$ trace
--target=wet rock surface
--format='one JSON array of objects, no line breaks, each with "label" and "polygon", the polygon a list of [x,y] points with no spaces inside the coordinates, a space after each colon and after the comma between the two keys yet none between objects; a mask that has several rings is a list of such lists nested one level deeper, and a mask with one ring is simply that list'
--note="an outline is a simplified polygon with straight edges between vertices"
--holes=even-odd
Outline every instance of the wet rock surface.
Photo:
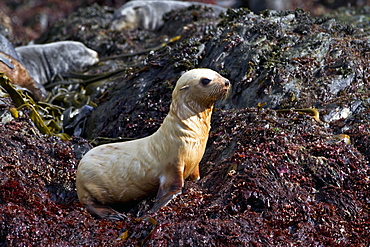
[{"label": "wet rock surface", "polygon": [[[85,138],[91,139],[98,136],[136,138],[149,135],[159,127],[168,110],[174,85],[181,72],[196,67],[211,67],[230,79],[233,85],[233,93],[227,101],[219,103],[213,115],[212,128],[205,155],[200,165],[201,179],[196,182],[186,181],[182,194],[154,215],[146,214],[153,204],[153,197],[141,202],[125,212],[127,221],[111,221],[95,219],[79,204],[75,192],[75,173],[80,157],[92,146],[79,136],[67,141],[41,134],[29,118],[30,110],[20,110],[20,118],[11,117],[9,109],[15,105],[2,92],[0,100],[0,212],[0,245],[8,246],[47,245],[78,246],[135,246],[145,244],[149,246],[278,246],[282,245],[303,246],[366,246],[370,234],[369,209],[370,188],[369,151],[368,63],[369,55],[368,32],[364,22],[343,23],[327,17],[314,18],[304,11],[266,12],[258,16],[246,10],[232,10],[222,17],[215,16],[209,9],[191,8],[167,14],[165,26],[157,33],[144,30],[117,32],[107,29],[113,9],[94,5],[80,10],[55,24],[38,42],[77,40],[98,51],[102,61],[86,73],[92,75],[115,71],[119,73],[91,83],[55,84],[50,90],[54,97],[50,102],[65,108],[81,109],[85,106],[94,107],[91,114],[84,116],[85,125],[78,127]],[[59,93],[67,89],[89,99],[73,100],[69,95]],[[366,8],[358,12],[347,12],[346,22],[366,12]],[[111,56],[145,51],[138,55],[107,59]],[[318,120],[306,113],[316,113],[308,107],[316,107],[320,115]],[[160,46],[163,42],[165,47],[149,52],[144,49]],[[182,36],[173,42],[165,41],[178,35]],[[70,132],[74,133],[75,126],[70,124]],[[350,137],[351,143],[346,142],[346,135]]]},{"label": "wet rock surface", "polygon": [[[132,137],[129,127],[139,117],[143,115],[134,113],[137,105],[146,106],[145,111],[151,119],[154,115],[161,120],[167,112],[169,103],[162,105],[161,116],[152,104],[161,104],[164,99],[155,99],[156,91],[169,96],[174,83],[181,72],[194,67],[208,67],[220,72],[232,81],[233,91],[229,99],[222,107],[227,109],[249,107],[254,107],[261,103],[272,109],[314,107],[320,109],[323,121],[330,122],[360,112],[366,107],[367,102],[363,96],[367,95],[368,71],[367,64],[369,45],[367,33],[348,24],[327,18],[313,18],[306,12],[300,11],[271,12],[267,11],[261,17],[246,10],[231,10],[223,19],[197,8],[167,14],[167,23],[162,29],[160,38],[152,32],[142,30],[124,33],[110,32],[104,29],[104,33],[99,32],[101,39],[89,39],[94,31],[87,23],[84,29],[89,36],[83,32],[69,30],[65,32],[59,31],[67,23],[70,30],[74,28],[68,20],[56,26],[57,34],[51,41],[61,38],[62,34],[69,33],[71,39],[86,40],[90,46],[99,51],[102,56],[122,53],[126,54],[157,46],[167,37],[181,35],[181,39],[155,52],[126,58],[122,61],[114,61],[115,65],[120,68],[125,65],[135,63],[141,72],[136,74],[134,70],[126,70],[127,76],[111,80],[109,85],[116,85],[111,96],[100,99],[98,108],[92,113],[85,136],[89,138],[100,136],[117,137],[117,136]],[[138,98],[126,97],[124,95],[137,95]],[[90,24],[95,18],[86,18]],[[112,39],[112,35],[120,38]],[[138,130],[148,125],[144,124]],[[101,14],[99,19],[106,15]]]},{"label": "wet rock surface", "polygon": [[[340,94],[345,92],[348,94],[357,92],[364,84],[363,75],[366,71],[366,59],[368,48],[367,38],[362,39],[352,35],[356,32],[351,25],[338,22],[332,19],[318,18],[311,18],[307,12],[300,11],[290,12],[264,12],[261,17],[247,11],[231,11],[218,28],[218,34],[207,44],[205,57],[200,64],[204,66],[211,67],[222,71],[235,81],[234,91],[229,103],[227,104],[229,108],[240,108],[266,102],[268,107],[273,108],[296,107],[300,108],[309,107],[325,108],[328,102],[334,103],[343,98]],[[352,38],[342,39],[349,36]]]}]

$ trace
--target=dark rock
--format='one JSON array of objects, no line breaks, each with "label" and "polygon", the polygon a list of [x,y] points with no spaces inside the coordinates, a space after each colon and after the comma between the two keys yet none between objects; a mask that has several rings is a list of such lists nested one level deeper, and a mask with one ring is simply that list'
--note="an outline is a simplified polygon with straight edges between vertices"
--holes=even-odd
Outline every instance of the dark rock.
[{"label": "dark rock", "polygon": [[[174,82],[182,71],[195,67],[210,67],[230,79],[233,85],[233,92],[224,105],[218,104],[217,106],[229,109],[234,108],[254,107],[261,103],[270,108],[300,108],[317,107],[324,115],[323,120],[330,122],[342,117],[346,118],[366,104],[361,99],[362,95],[367,93],[367,52],[370,48],[366,36],[359,38],[357,34],[358,30],[351,26],[332,19],[312,18],[308,13],[301,11],[272,12],[266,11],[261,17],[246,10],[239,10],[231,10],[216,28],[216,24],[205,26],[201,19],[186,25],[188,31],[183,31],[181,41],[169,46],[168,48],[148,56],[147,69],[141,73],[126,77],[115,89],[112,97],[97,108],[93,113],[89,121],[91,128],[86,131],[86,137],[91,138],[101,135],[112,137],[122,136],[131,137],[129,123],[136,122],[133,112],[137,104],[147,105],[147,111],[151,111],[148,101],[153,100],[145,92],[160,85],[151,83],[157,80]],[[125,97],[128,91],[132,95],[138,95],[138,99]],[[163,118],[168,106],[163,106],[166,108],[156,117]],[[174,23],[169,15],[167,23],[169,27]],[[171,86],[164,93],[170,98]],[[190,15],[186,14],[175,14],[171,17]],[[108,109],[112,116],[107,115]],[[156,78],[160,72],[161,78]],[[149,114],[149,118],[154,116]]]},{"label": "dark rock", "polygon": [[[338,22],[333,19],[326,20],[311,18],[308,13],[301,11],[272,12],[266,11],[262,17],[243,10],[231,10],[221,23],[214,38],[206,44],[206,53],[200,65],[221,71],[233,81],[234,87],[233,93],[227,104],[227,108],[238,108],[255,106],[259,103],[267,103],[267,107],[274,108],[296,108],[315,107],[321,109],[325,109],[328,102],[340,104],[343,100],[342,94],[349,94],[354,98],[357,91],[365,82],[362,77],[365,67],[365,52],[369,49],[367,40],[355,37],[343,40],[344,36],[351,36],[355,31],[351,26]],[[348,105],[353,104],[353,100],[349,99]]]},{"label": "dark rock", "polygon": [[[110,92],[109,101],[103,100],[99,107],[93,111],[87,125],[88,127],[85,132],[85,137],[92,138],[99,136],[116,137],[120,136],[125,137],[142,137],[153,132],[157,129],[167,113],[174,85],[181,73],[192,68],[199,66],[199,60],[204,50],[204,42],[209,39],[213,29],[217,23],[218,17],[212,14],[210,9],[205,9],[205,14],[203,15],[204,8],[200,7],[190,7],[179,12],[172,12],[167,16],[168,20],[161,32],[168,30],[171,32],[170,37],[181,34],[181,40],[151,54],[146,54],[145,58],[145,65],[137,72],[118,79],[113,83],[117,86]],[[177,19],[183,15],[184,23],[189,25],[184,30],[180,25],[180,20],[171,21],[170,17]],[[200,12],[195,22],[191,16],[194,16],[196,12]],[[146,31],[140,31],[139,37],[148,32]],[[189,23],[190,20],[194,22]]]}]

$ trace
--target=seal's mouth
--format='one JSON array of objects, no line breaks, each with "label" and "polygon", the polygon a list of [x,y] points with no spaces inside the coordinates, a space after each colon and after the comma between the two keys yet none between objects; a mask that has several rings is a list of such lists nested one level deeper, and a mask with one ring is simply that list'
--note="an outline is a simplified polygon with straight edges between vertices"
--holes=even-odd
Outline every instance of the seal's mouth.
[{"label": "seal's mouth", "polygon": [[214,102],[215,101],[219,100],[224,101],[228,98],[231,92],[231,84],[226,85],[226,83],[224,86],[215,88],[215,90],[210,94],[210,98],[212,98]]}]

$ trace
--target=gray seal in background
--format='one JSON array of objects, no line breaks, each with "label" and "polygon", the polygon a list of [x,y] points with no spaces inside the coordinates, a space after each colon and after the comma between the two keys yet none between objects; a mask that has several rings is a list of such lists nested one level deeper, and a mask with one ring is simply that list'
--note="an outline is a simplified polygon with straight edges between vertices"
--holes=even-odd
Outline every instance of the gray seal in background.
[{"label": "gray seal in background", "polygon": [[182,8],[186,8],[193,5],[198,6],[206,6],[212,8],[216,14],[225,13],[227,9],[223,7],[215,5],[202,3],[198,2],[186,2],[167,0],[149,0],[145,1],[141,0],[135,0],[126,3],[116,10],[113,16],[111,27],[111,29],[116,31],[140,29],[149,30],[155,30],[159,28],[163,25],[163,15],[168,12],[173,10]]},{"label": "gray seal in background", "polygon": [[15,49],[18,54],[21,61],[30,74],[38,84],[44,85],[49,82],[52,82],[58,74],[70,71],[81,72],[85,70],[89,67],[99,62],[99,60],[97,52],[86,47],[83,43],[75,41],[62,41],[47,44],[37,45],[30,45],[19,47]]},{"label": "gray seal in background", "polygon": [[289,9],[291,6],[291,0],[249,0],[248,3],[248,7],[253,11],[256,13],[258,13],[266,9],[278,10],[282,10]]}]

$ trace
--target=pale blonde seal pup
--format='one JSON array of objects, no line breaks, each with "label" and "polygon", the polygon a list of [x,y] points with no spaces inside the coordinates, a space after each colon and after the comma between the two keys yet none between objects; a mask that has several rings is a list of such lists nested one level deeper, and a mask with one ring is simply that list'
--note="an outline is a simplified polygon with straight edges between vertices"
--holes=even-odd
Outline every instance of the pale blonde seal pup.
[{"label": "pale blonde seal pup", "polygon": [[204,153],[209,133],[211,116],[215,101],[227,95],[230,88],[230,82],[213,70],[207,69],[194,69],[185,73],[180,77],[172,94],[172,101],[169,112],[160,128],[152,136],[132,141],[103,145],[93,148],[83,157],[78,167],[76,181],[77,193],[80,201],[90,212],[98,217],[115,219],[119,213],[106,205],[123,202],[137,201],[157,192],[156,201],[152,209],[152,213],[164,206],[175,196],[180,193],[186,178],[194,180],[199,180],[199,163]]}]

